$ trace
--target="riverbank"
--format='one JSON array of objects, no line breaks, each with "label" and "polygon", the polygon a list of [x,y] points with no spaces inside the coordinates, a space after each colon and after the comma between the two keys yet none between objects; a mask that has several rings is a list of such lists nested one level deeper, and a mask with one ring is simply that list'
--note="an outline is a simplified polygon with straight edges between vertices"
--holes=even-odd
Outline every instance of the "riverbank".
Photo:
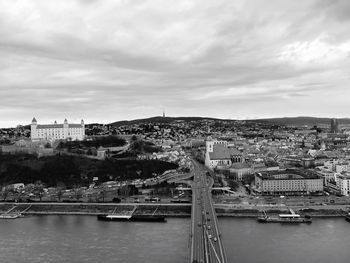
[{"label": "riverbank", "polygon": [[191,204],[179,204],[175,205],[169,204],[129,204],[125,203],[121,204],[105,203],[0,203],[0,213],[19,213],[25,215],[89,215],[108,214],[113,213],[126,215],[132,213],[138,215],[144,215],[155,214],[164,215],[172,217],[186,217],[191,215]]},{"label": "riverbank", "polygon": [[[20,213],[24,215],[93,215],[114,213],[117,214],[130,214],[134,209],[134,214],[145,215],[153,214],[162,215],[169,217],[191,217],[191,204],[137,203],[136,204],[130,203],[115,204],[111,203],[0,203],[0,213]],[[216,204],[215,209],[218,217],[250,217],[254,218],[261,215],[264,211],[268,214],[290,213],[288,207],[282,206],[262,206],[258,207],[246,206],[231,206],[220,204]],[[297,207],[292,207],[295,212],[302,215],[310,215],[313,217],[343,217],[350,209],[349,205],[339,206],[333,206]]]}]

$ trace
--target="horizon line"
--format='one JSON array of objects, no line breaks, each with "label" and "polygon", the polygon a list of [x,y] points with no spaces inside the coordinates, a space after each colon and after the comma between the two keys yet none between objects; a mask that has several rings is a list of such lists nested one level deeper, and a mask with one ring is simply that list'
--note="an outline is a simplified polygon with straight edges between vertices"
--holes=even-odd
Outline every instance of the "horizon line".
[{"label": "horizon line", "polygon": [[[326,119],[350,119],[350,117],[327,117],[305,116],[295,116],[273,117],[266,117],[256,118],[250,117],[242,118],[226,118],[220,117],[198,116],[166,116],[164,117],[160,115],[156,115],[156,116],[147,117],[131,119],[123,119],[110,122],[99,122],[93,121],[89,122],[85,122],[85,125],[94,124],[94,123],[98,124],[107,125],[118,122],[127,121],[125,122],[130,122],[140,120],[145,120],[158,117],[161,118],[193,118],[214,119],[221,120],[240,121],[256,121],[261,120],[278,119],[282,119],[301,118],[305,118]],[[15,126],[0,127],[0,129],[7,129],[16,128],[16,126],[27,126],[31,124],[32,123],[27,123],[29,124],[19,124]]]}]

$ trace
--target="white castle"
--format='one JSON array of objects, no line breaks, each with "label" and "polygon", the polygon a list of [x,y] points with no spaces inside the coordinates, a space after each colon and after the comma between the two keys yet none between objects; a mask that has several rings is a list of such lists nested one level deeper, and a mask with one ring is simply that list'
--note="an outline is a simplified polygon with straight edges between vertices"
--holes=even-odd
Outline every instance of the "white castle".
[{"label": "white castle", "polygon": [[53,124],[37,124],[37,121],[34,117],[31,124],[31,141],[42,140],[50,140],[50,141],[66,139],[77,140],[83,140],[85,135],[85,127],[84,122],[85,121],[81,120],[81,124],[69,124],[66,118],[63,124],[57,124],[56,120]]}]

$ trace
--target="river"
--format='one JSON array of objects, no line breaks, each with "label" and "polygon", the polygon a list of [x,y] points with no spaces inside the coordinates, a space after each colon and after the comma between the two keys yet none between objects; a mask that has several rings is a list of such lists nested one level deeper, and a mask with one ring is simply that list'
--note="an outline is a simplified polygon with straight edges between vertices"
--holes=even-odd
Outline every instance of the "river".
[{"label": "river", "polygon": [[[152,263],[156,262],[169,263],[187,262],[189,235],[190,219],[176,218],[170,218],[167,223],[106,222],[98,221],[93,216],[34,216],[13,220],[0,220],[0,263],[12,262],[99,262]],[[254,219],[220,218],[219,221],[229,262],[250,263],[268,262],[273,263],[282,262],[289,263],[312,262],[323,263],[344,263],[350,261],[350,224],[341,218],[327,219],[315,219],[311,225],[304,225],[257,224]]]}]

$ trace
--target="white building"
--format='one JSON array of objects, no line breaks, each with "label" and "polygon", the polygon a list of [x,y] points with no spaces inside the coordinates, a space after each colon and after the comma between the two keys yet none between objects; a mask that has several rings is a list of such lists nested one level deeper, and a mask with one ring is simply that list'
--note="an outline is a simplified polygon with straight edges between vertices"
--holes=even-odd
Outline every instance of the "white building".
[{"label": "white building", "polygon": [[336,183],[338,188],[339,188],[341,195],[348,196],[350,196],[350,174],[348,173],[344,173],[340,174],[337,174]]},{"label": "white building", "polygon": [[336,180],[336,174],[335,172],[331,170],[326,168],[327,167],[319,167],[314,171],[318,172],[316,173],[321,176],[324,180],[324,185],[327,186],[330,184],[328,183],[332,181],[335,182]]},{"label": "white building", "polygon": [[85,136],[85,127],[83,119],[80,124],[69,124],[66,118],[63,124],[57,124],[57,121],[53,124],[37,124],[37,121],[34,117],[31,124],[31,141],[42,140],[50,140],[50,141],[66,139],[77,140],[83,140]]},{"label": "white building", "polygon": [[339,160],[329,160],[324,162],[324,166],[328,169],[332,171],[336,171],[336,167],[335,169],[336,166],[339,162]]},{"label": "white building", "polygon": [[255,190],[259,193],[266,195],[301,195],[315,193],[323,193],[323,179],[319,176],[311,171],[295,170],[284,170],[286,171],[279,170],[281,171],[276,171],[257,173],[255,175]]},{"label": "white building", "polygon": [[336,164],[335,167],[335,172],[340,173],[345,172],[349,172],[350,170],[350,164],[348,163],[338,163],[340,164]]}]

